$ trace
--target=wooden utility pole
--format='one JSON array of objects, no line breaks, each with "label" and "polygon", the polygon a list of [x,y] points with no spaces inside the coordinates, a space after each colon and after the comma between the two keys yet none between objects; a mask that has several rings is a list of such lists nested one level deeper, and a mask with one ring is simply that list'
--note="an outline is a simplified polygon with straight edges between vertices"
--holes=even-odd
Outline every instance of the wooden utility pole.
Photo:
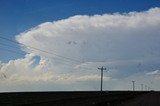
[{"label": "wooden utility pole", "polygon": [[135,81],[132,81],[133,85],[133,91],[135,91]]},{"label": "wooden utility pole", "polygon": [[103,70],[106,70],[106,68],[102,67],[97,69],[101,70],[101,91],[103,91]]},{"label": "wooden utility pole", "polygon": [[141,84],[141,91],[143,91],[143,84]]}]

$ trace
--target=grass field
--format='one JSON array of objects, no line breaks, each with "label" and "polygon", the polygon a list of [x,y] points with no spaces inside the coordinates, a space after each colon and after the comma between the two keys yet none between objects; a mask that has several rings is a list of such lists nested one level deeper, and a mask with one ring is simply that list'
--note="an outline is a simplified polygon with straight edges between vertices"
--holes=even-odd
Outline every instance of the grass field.
[{"label": "grass field", "polygon": [[62,92],[18,92],[4,93],[0,93],[0,106],[20,106],[24,105],[29,106],[33,105],[36,106],[160,106],[160,92],[154,91],[105,91],[101,92],[97,91],[66,91]]}]

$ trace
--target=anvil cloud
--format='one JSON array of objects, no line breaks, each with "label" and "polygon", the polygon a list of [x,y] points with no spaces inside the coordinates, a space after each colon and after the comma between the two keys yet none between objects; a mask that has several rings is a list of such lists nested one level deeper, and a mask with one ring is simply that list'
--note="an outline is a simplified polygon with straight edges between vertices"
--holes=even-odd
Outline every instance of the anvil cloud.
[{"label": "anvil cloud", "polygon": [[[99,84],[99,72],[97,71],[97,67],[102,66],[107,66],[109,71],[107,73],[104,78],[104,81],[110,84],[110,89],[123,89],[121,85],[123,81],[118,83],[116,79],[124,79],[124,81],[128,79],[141,79],[140,75],[141,76],[145,76],[145,73],[151,72],[155,70],[159,70],[160,58],[160,34],[160,8],[152,8],[147,11],[137,12],[132,12],[120,14],[120,13],[97,15],[92,16],[84,15],[78,15],[64,19],[52,22],[45,22],[16,36],[16,41],[23,44],[27,46],[21,46],[22,50],[26,52],[25,58],[15,60],[11,60],[7,63],[1,63],[0,69],[1,75],[1,84],[6,82],[10,83],[12,82],[20,86],[24,85],[28,87],[28,89],[21,88],[20,90],[34,90],[31,86],[38,82],[39,84],[35,89],[38,89],[39,85],[42,90],[84,90],[86,89],[97,90],[98,88],[97,84]],[[32,47],[37,48],[43,50],[41,51],[31,48]],[[45,82],[48,88],[43,87]],[[145,81],[145,78],[149,79],[147,75],[143,80]],[[71,87],[71,84],[76,85]],[[124,87],[129,86],[124,84]],[[117,85],[111,84],[113,82]],[[9,85],[4,84],[5,87]],[[44,52],[42,51],[50,52],[48,53]]]}]

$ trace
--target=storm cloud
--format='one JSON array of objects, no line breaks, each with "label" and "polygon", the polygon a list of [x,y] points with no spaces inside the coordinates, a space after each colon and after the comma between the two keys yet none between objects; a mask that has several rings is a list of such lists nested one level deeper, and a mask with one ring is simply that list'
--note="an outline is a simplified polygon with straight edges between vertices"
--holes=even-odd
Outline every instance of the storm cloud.
[{"label": "storm cloud", "polygon": [[[26,52],[25,58],[15,60],[11,60],[7,63],[1,63],[0,69],[1,75],[1,83],[8,82],[10,83],[13,82],[18,85],[20,83],[22,86],[24,81],[29,83],[27,87],[35,83],[39,82],[39,87],[47,91],[51,87],[53,91],[57,89],[64,90],[83,90],[88,89],[97,90],[98,88],[97,84],[99,84],[99,76],[100,74],[97,67],[104,66],[108,68],[107,72],[104,77],[104,82],[110,84],[110,87],[107,89],[123,89],[127,86],[121,87],[122,82],[129,79],[141,79],[144,75],[143,79],[145,82],[145,78],[156,80],[146,75],[146,73],[154,71],[160,69],[160,41],[160,8],[152,8],[147,11],[123,13],[123,14],[118,13],[98,15],[89,16],[87,15],[78,15],[64,19],[52,22],[46,22],[19,34],[16,37],[17,42],[24,45],[20,45],[22,50]],[[42,82],[45,82],[49,87],[44,89]],[[118,84],[117,79],[124,80]],[[69,86],[72,84],[76,86],[73,87]],[[29,90],[33,90],[33,88],[28,88]],[[113,81],[116,85],[112,84]]]}]

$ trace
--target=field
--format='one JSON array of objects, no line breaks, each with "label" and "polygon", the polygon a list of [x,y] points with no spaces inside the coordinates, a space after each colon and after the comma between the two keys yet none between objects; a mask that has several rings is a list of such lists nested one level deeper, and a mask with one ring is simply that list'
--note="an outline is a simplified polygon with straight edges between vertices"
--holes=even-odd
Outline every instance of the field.
[{"label": "field", "polygon": [[39,106],[160,106],[160,92],[156,91],[105,91],[101,92],[97,91],[66,91],[62,92],[18,92],[4,93],[0,93],[0,106],[32,106],[30,105]]}]

